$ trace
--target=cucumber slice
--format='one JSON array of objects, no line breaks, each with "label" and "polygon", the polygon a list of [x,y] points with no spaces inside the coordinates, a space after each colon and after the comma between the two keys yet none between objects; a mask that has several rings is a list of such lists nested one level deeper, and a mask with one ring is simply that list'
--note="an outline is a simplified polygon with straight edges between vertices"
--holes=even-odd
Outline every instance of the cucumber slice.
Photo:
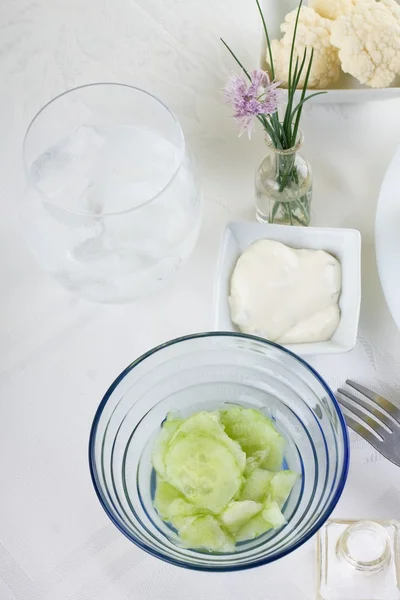
[{"label": "cucumber slice", "polygon": [[155,440],[152,455],[152,463],[155,470],[160,477],[165,478],[165,466],[164,457],[169,442],[178,428],[182,424],[182,419],[172,418],[168,415],[162,426],[161,430]]},{"label": "cucumber slice", "polygon": [[186,527],[191,524],[197,519],[199,515],[195,515],[197,516],[180,516],[172,517],[169,521],[172,525],[178,532],[185,527]]},{"label": "cucumber slice", "polygon": [[268,447],[267,450],[257,451],[251,456],[247,458],[246,462],[246,466],[244,471],[244,475],[247,479],[253,472],[253,471],[262,467],[266,461],[266,460],[270,451]]},{"label": "cucumber slice", "polygon": [[157,477],[157,481],[154,502],[154,507],[159,514],[164,520],[170,517],[170,507],[176,500],[183,499],[182,495],[177,489],[161,479],[160,477]]},{"label": "cucumber slice", "polygon": [[218,522],[216,518],[209,515],[197,517],[194,521],[188,523],[179,530],[180,539],[186,547],[196,549],[203,549],[216,552],[233,552],[235,548],[235,543],[232,537],[225,533]]},{"label": "cucumber slice", "polygon": [[183,421],[182,417],[181,417],[180,413],[175,413],[169,412],[168,411],[167,416],[163,424],[164,426],[167,425],[167,426],[171,423],[178,423],[176,422],[182,423]]},{"label": "cucumber slice", "polygon": [[234,534],[253,517],[263,509],[263,505],[249,500],[237,502],[231,502],[225,510],[221,513],[220,518],[222,523],[228,530],[230,532]]},{"label": "cucumber slice", "polygon": [[275,529],[280,527],[286,523],[286,520],[280,509],[279,505],[275,502],[267,502],[264,507],[264,509],[262,512],[262,517],[271,527]]},{"label": "cucumber slice", "polygon": [[285,443],[283,438],[276,430],[271,420],[257,410],[238,407],[234,407],[227,410],[220,411],[221,421],[225,428],[227,435],[238,442],[248,458],[254,456],[257,452],[269,450],[267,457],[261,466],[272,471],[277,471],[282,467],[284,448]]},{"label": "cucumber slice", "polygon": [[235,457],[241,473],[243,472],[246,465],[246,456],[239,443],[231,439],[225,432],[220,420],[220,415],[218,411],[208,412],[203,411],[195,414],[181,422],[180,426],[176,429],[170,441],[171,444],[179,434],[189,434],[204,435],[213,438],[225,446]]},{"label": "cucumber slice", "polygon": [[168,517],[170,520],[176,517],[199,516],[200,512],[199,508],[182,498],[178,498],[172,501],[168,509]]},{"label": "cucumber slice", "polygon": [[158,477],[156,491],[154,501],[154,507],[162,518],[171,522],[174,526],[178,528],[176,524],[179,519],[184,520],[188,517],[199,516],[199,509],[184,499],[183,495],[175,488]]},{"label": "cucumber slice", "polygon": [[261,469],[256,469],[245,482],[242,489],[240,500],[250,500],[256,502],[261,502],[265,501],[271,481],[274,476],[273,472]]},{"label": "cucumber slice", "polygon": [[286,521],[276,502],[267,502],[264,506],[264,508],[261,513],[257,514],[240,528],[235,537],[237,542],[254,539],[267,532],[272,529],[279,528],[286,523]]},{"label": "cucumber slice", "polygon": [[206,509],[213,513],[219,514],[226,506],[239,489],[242,483],[241,473],[234,455],[229,451],[225,445],[212,438],[202,435],[187,435],[180,432],[169,445],[164,459],[165,463],[166,480],[183,494],[192,503],[199,508]]},{"label": "cucumber slice", "polygon": [[154,501],[154,506],[158,513],[164,520],[168,521],[178,530],[192,522],[199,516],[199,509],[185,500],[180,492],[172,486],[158,477],[156,491]]},{"label": "cucumber slice", "polygon": [[261,535],[272,529],[272,526],[264,520],[261,514],[258,514],[251,519],[244,525],[239,530],[235,537],[237,542],[255,539]]},{"label": "cucumber slice", "polygon": [[271,481],[270,488],[269,492],[271,500],[275,501],[281,509],[287,500],[296,481],[298,477],[298,474],[292,471],[288,470],[284,470],[274,474],[274,475]]}]

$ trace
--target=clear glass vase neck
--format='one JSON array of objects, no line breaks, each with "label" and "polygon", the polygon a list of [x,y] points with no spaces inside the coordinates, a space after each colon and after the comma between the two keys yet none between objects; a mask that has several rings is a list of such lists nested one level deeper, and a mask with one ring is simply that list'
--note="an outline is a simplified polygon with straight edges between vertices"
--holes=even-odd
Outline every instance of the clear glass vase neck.
[{"label": "clear glass vase neck", "polygon": [[304,137],[303,133],[300,129],[297,136],[297,140],[295,145],[287,149],[277,148],[268,134],[266,134],[265,139],[265,143],[268,149],[272,152],[278,156],[290,156],[295,154],[302,148],[304,141]]}]

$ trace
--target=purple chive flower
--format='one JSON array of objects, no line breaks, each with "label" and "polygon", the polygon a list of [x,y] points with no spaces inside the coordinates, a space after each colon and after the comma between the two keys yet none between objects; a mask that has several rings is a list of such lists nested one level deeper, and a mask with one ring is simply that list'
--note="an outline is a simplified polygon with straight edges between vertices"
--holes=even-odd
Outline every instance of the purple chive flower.
[{"label": "purple chive flower", "polygon": [[249,82],[242,76],[235,74],[230,77],[224,90],[225,99],[233,106],[234,112],[234,117],[240,129],[240,136],[246,131],[250,140],[253,129],[253,118],[262,115],[271,115],[277,111],[279,102],[281,97],[280,82],[271,82],[267,73],[261,70],[253,70],[250,75],[251,79]]}]

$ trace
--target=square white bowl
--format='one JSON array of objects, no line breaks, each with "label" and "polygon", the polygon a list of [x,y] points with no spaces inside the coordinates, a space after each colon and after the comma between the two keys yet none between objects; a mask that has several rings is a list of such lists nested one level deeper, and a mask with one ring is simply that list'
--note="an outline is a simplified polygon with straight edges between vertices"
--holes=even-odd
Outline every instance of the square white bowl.
[{"label": "square white bowl", "polygon": [[245,222],[232,222],[227,225],[222,237],[215,278],[214,295],[214,330],[240,332],[231,320],[228,300],[231,275],[238,259],[245,249],[254,242],[263,239],[278,241],[297,249],[307,249],[324,250],[333,255],[340,261],[342,268],[342,290],[339,302],[341,313],[340,323],[331,340],[323,342],[287,345],[286,348],[300,355],[315,355],[344,353],[353,349],[356,343],[361,301],[361,236],[358,230],[334,228],[306,228]]}]

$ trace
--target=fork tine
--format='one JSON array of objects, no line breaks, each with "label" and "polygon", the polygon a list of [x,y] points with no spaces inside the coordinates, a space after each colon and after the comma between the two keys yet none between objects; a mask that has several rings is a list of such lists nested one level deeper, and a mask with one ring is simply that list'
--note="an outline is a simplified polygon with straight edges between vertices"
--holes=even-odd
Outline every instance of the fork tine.
[{"label": "fork tine", "polygon": [[[365,423],[384,440],[386,436],[392,435],[386,431],[383,427],[372,418],[359,409],[356,403],[351,403],[343,398],[339,398],[339,402],[346,408],[351,412],[356,415],[359,419]],[[343,396],[348,397],[348,394],[344,390],[340,389],[337,391]]]},{"label": "fork tine", "polygon": [[375,408],[375,406],[368,403],[362,399],[357,397],[349,391],[342,389],[337,389],[340,393],[357,404],[363,407],[369,413],[375,416],[378,421],[380,421],[390,429],[390,431],[398,433],[400,436],[400,428],[388,417],[386,413],[382,412],[379,408]]},{"label": "fork tine", "polygon": [[362,425],[347,414],[344,414],[345,419],[346,423],[349,427],[363,438],[369,443],[377,450],[382,453],[382,442],[367,429]]},{"label": "fork tine", "polygon": [[351,417],[344,413],[345,420],[348,427],[349,427],[367,441],[372,446],[383,456],[391,462],[396,465],[400,467],[400,462],[399,457],[394,455],[391,451],[390,446],[389,447],[378,439],[372,433]]},{"label": "fork tine", "polygon": [[357,391],[364,395],[377,405],[384,410],[395,419],[400,423],[400,409],[393,404],[393,403],[379,395],[370,390],[364,386],[355,382],[351,380],[347,380],[346,383],[351,387]]}]

